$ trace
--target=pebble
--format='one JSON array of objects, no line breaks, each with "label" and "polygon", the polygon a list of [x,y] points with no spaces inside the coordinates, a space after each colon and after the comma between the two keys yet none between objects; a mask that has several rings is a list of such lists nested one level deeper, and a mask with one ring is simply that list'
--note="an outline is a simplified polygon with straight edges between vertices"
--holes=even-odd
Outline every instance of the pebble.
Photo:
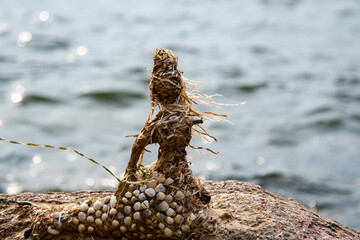
[{"label": "pebble", "polygon": [[158,210],[160,211],[164,211],[163,212],[168,210],[169,209],[169,205],[166,201],[162,201],[158,206]]},{"label": "pebble", "polygon": [[135,190],[135,185],[134,184],[130,184],[129,187],[129,188],[131,191]]},{"label": "pebble", "polygon": [[174,219],[175,223],[180,225],[181,224],[184,222],[184,217],[183,217],[180,215],[176,215]]},{"label": "pebble", "polygon": [[95,210],[99,210],[102,206],[103,204],[99,201],[97,200],[94,204],[94,208]]},{"label": "pebble", "polygon": [[177,191],[175,195],[174,196],[175,199],[179,201],[183,200],[185,197],[185,196],[182,191]]},{"label": "pebble", "polygon": [[171,237],[173,235],[173,231],[171,229],[167,228],[165,228],[164,231],[164,235],[167,237]]},{"label": "pebble", "polygon": [[95,212],[95,217],[100,217],[102,213],[102,211],[98,210]]},{"label": "pebble", "polygon": [[54,226],[56,229],[60,229],[62,226],[62,224],[59,220],[58,222],[54,222]]},{"label": "pebble", "polygon": [[151,216],[152,215],[151,211],[146,209],[147,210],[142,211],[142,217],[146,218]]},{"label": "pebble", "polygon": [[80,209],[81,211],[85,212],[88,208],[89,207],[86,203],[82,203],[84,204],[81,204]]},{"label": "pebble", "polygon": [[176,213],[175,212],[172,208],[169,208],[166,212],[166,213],[168,216],[172,216]]},{"label": "pebble", "polygon": [[92,223],[90,222],[94,222],[94,217],[92,216],[88,216],[86,220],[86,221]]},{"label": "pebble", "polygon": [[156,197],[158,198],[156,199],[161,201],[165,199],[165,193],[161,192],[157,193],[157,195]]},{"label": "pebble", "polygon": [[103,213],[104,212],[108,212],[109,208],[109,206],[108,205],[104,205],[102,208]]},{"label": "pebble", "polygon": [[145,191],[147,187],[143,185],[142,186],[141,185],[139,189],[142,193],[143,192]]},{"label": "pebble", "polygon": [[136,225],[137,224],[133,223],[130,228],[131,228],[131,230],[135,231],[136,229]]},{"label": "pebble", "polygon": [[126,198],[131,198],[132,196],[133,195],[129,192],[126,192],[125,195]]},{"label": "pebble", "polygon": [[186,233],[190,231],[190,226],[188,225],[182,225],[181,227],[181,231],[184,233]]},{"label": "pebble", "polygon": [[161,230],[165,228],[165,225],[163,223],[159,223],[158,226]]},{"label": "pebble", "polygon": [[149,188],[153,188],[157,185],[156,181],[153,180],[149,182],[148,181],[147,186]]},{"label": "pebble", "polygon": [[141,219],[141,215],[140,212],[135,212],[133,215],[134,222],[135,221],[139,221]]},{"label": "pebble", "polygon": [[134,195],[139,196],[140,192],[139,190],[135,190],[133,191]]},{"label": "pebble", "polygon": [[122,212],[118,212],[117,215],[117,216],[119,219],[123,219],[124,218],[124,214]]},{"label": "pebble", "polygon": [[88,232],[90,232],[90,233],[94,231],[94,228],[91,226],[88,227]]},{"label": "pebble", "polygon": [[147,201],[149,200],[145,200],[145,201],[141,203],[141,207],[144,209],[148,209],[150,206],[149,202]]},{"label": "pebble", "polygon": [[155,191],[158,192],[165,192],[166,190],[165,186],[163,184],[159,184],[155,187]]},{"label": "pebble", "polygon": [[139,195],[139,199],[142,201],[146,200],[146,195],[144,193],[140,193]]},{"label": "pebble", "polygon": [[145,194],[149,196],[150,197],[154,197],[156,193],[154,189],[153,188],[149,188],[145,190]]},{"label": "pebble", "polygon": [[125,226],[121,226],[120,229],[120,230],[122,233],[126,233],[127,232],[127,228]]},{"label": "pebble", "polygon": [[78,225],[79,223],[79,222],[78,218],[74,217],[72,218],[72,222],[74,225]]},{"label": "pebble", "polygon": [[98,226],[100,226],[104,223],[103,222],[100,218],[96,218],[95,220],[95,224]]},{"label": "pebble", "polygon": [[164,183],[164,185],[170,185],[175,181],[171,178],[167,178]]},{"label": "pebble", "polygon": [[115,196],[113,194],[110,198],[110,206],[111,208],[115,208],[117,200]]},{"label": "pebble", "polygon": [[79,211],[78,216],[79,221],[84,222],[85,221],[87,217],[86,213],[82,212],[80,212]]},{"label": "pebble", "polygon": [[137,201],[137,198],[133,196],[131,199],[131,203],[132,205],[136,203],[135,202]]},{"label": "pebble", "polygon": [[160,183],[164,183],[166,179],[165,175],[163,174],[161,174],[157,179],[158,182]]},{"label": "pebble", "polygon": [[114,208],[112,208],[109,212],[110,217],[111,216],[115,216],[117,214],[117,210]]},{"label": "pebble", "polygon": [[183,206],[181,205],[179,206],[178,206],[176,210],[178,213],[182,213],[183,209]]},{"label": "pebble", "polygon": [[94,213],[95,213],[95,211],[93,207],[90,207],[89,209],[88,207],[87,214],[90,215]]},{"label": "pebble", "polygon": [[124,218],[124,224],[127,225],[131,225],[132,222],[131,217],[128,216]]},{"label": "pebble", "polygon": [[136,202],[133,207],[135,211],[137,211],[141,209],[141,203],[140,202]]},{"label": "pebble", "polygon": [[101,219],[104,223],[108,218],[108,214],[104,213],[101,215]]},{"label": "pebble", "polygon": [[109,197],[111,196],[107,196],[103,199],[105,200],[103,201],[105,204],[109,202],[111,198]]},{"label": "pebble", "polygon": [[128,215],[132,212],[132,210],[130,206],[125,206],[124,208],[124,212],[127,216]]},{"label": "pebble", "polygon": [[169,203],[173,201],[173,196],[169,195],[166,195],[165,197],[165,201]]},{"label": "pebble", "polygon": [[168,204],[170,205],[170,207],[174,209],[177,209],[178,205],[176,202],[172,202]]},{"label": "pebble", "polygon": [[126,204],[128,203],[128,199],[124,197],[123,196],[122,201],[125,205]]},{"label": "pebble", "polygon": [[56,235],[60,234],[60,231],[59,231],[55,229],[53,229],[49,226],[47,229],[48,233],[53,234],[51,235]]},{"label": "pebble", "polygon": [[119,225],[119,221],[117,220],[113,220],[112,223],[113,228],[114,227],[118,227]]},{"label": "pebble", "polygon": [[81,232],[85,231],[86,227],[84,224],[79,224],[78,228],[79,232]]},{"label": "pebble", "polygon": [[170,217],[167,217],[166,219],[166,223],[170,225],[174,224],[174,219]]}]

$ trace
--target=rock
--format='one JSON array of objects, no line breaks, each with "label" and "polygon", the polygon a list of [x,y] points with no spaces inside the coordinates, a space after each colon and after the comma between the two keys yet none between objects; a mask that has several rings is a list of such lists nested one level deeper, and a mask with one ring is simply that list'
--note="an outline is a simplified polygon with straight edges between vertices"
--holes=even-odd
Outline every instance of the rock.
[{"label": "rock", "polygon": [[[311,211],[294,200],[282,198],[268,192],[259,186],[249,183],[233,181],[226,181],[222,182],[207,182],[205,186],[212,197],[219,200],[210,202],[211,207],[203,213],[211,218],[218,224],[215,236],[210,235],[205,238],[209,240],[238,239],[360,239],[360,233],[354,230],[342,225],[331,219],[323,217]],[[21,204],[21,202],[29,202],[38,205],[53,207],[62,204],[67,204],[74,203],[77,198],[83,201],[88,200],[90,191],[82,191],[70,193],[21,193],[14,195],[0,194],[0,239],[8,240],[24,239],[24,231],[30,227],[33,215],[36,207],[29,204]],[[95,199],[102,199],[112,194],[112,191],[91,191],[91,197]],[[65,239],[82,239],[79,231],[74,231],[76,232],[56,235]],[[181,229],[182,232],[193,231],[186,224]],[[128,231],[127,227],[117,228],[122,232]],[[131,217],[125,221],[131,225]],[[82,231],[83,224],[78,226]],[[92,234],[96,235],[96,228]]]}]

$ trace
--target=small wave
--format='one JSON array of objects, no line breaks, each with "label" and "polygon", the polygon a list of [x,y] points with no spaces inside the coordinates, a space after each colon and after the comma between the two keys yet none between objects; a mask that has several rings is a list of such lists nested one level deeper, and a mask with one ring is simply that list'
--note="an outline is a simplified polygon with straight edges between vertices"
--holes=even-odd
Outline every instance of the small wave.
[{"label": "small wave", "polygon": [[260,89],[268,87],[268,84],[265,82],[260,82],[256,83],[245,83],[240,85],[235,88],[238,90],[244,92],[251,93],[256,91]]},{"label": "small wave", "polygon": [[91,99],[97,102],[102,103],[106,103],[106,104],[110,103],[115,104],[119,104],[123,106],[129,106],[132,101],[142,99],[145,97],[143,94],[135,92],[125,91],[92,91],[94,92],[85,93],[80,95],[80,97],[90,98]]},{"label": "small wave", "polygon": [[50,104],[59,103],[60,101],[54,98],[42,95],[35,94],[31,94],[29,95],[25,95],[23,100],[21,102],[22,105],[37,104],[39,103],[44,104]]}]

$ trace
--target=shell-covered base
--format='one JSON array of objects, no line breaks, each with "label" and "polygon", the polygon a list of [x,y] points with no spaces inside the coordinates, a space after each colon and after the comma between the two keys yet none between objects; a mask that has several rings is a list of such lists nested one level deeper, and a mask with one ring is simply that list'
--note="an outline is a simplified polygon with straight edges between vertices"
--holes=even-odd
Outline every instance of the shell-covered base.
[{"label": "shell-covered base", "polygon": [[[194,227],[194,222],[201,213],[198,206],[189,204],[190,202],[200,203],[194,194],[193,188],[181,189],[172,178],[166,178],[165,175],[154,172],[147,179],[127,184],[127,191],[121,196],[110,195],[105,198],[96,200],[90,199],[81,203],[70,205],[56,211],[49,212],[44,210],[38,218],[38,222],[34,224],[33,237],[38,239],[51,238],[59,235],[73,233],[88,236],[110,237],[116,239],[157,239],[172,238],[177,239],[186,236]],[[201,202],[201,206],[207,208]]]}]

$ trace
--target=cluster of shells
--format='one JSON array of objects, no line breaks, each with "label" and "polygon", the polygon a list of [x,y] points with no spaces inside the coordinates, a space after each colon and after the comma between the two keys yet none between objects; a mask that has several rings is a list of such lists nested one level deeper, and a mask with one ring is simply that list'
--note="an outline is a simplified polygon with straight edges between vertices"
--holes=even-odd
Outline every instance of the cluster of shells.
[{"label": "cluster of shells", "polygon": [[155,178],[128,185],[129,191],[127,191],[121,199],[117,199],[114,195],[106,197],[101,200],[82,202],[67,220],[63,219],[60,213],[53,213],[51,216],[52,222],[47,229],[48,233],[55,235],[61,234],[63,224],[72,225],[82,234],[90,235],[97,233],[111,233],[114,237],[122,239],[152,239],[178,237],[183,236],[190,231],[192,224],[196,217],[193,211],[186,211],[185,207],[185,196],[184,192],[176,187],[172,178],[166,178],[163,174]]}]

